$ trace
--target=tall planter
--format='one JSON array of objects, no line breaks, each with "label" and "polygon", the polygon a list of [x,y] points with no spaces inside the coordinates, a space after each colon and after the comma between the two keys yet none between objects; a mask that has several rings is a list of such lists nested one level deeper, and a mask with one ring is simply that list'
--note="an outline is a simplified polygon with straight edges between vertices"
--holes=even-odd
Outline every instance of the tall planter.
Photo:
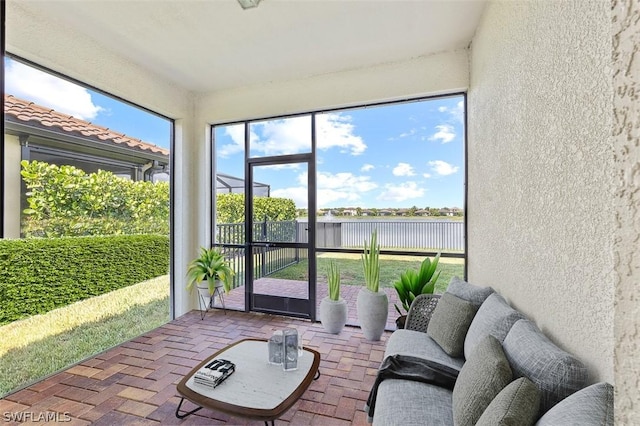
[{"label": "tall planter", "polygon": [[328,333],[339,334],[345,326],[347,319],[347,304],[345,300],[341,298],[336,301],[332,300],[328,297],[326,297],[321,300],[319,312],[320,320],[323,326]]},{"label": "tall planter", "polygon": [[373,292],[367,288],[363,288],[358,292],[357,303],[357,311],[358,317],[363,334],[367,340],[376,341],[380,340],[381,336],[384,331],[386,325],[388,314],[388,299],[387,294],[383,291]]}]

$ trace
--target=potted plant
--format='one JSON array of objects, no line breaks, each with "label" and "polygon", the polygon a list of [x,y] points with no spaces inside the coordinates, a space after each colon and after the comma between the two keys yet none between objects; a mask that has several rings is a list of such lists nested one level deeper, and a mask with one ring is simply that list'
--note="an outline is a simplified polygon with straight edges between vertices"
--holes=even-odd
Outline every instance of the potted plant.
[{"label": "potted plant", "polygon": [[379,258],[380,248],[377,242],[377,230],[373,229],[369,245],[365,239],[363,255],[361,255],[366,286],[359,291],[357,299],[357,310],[359,322],[363,333],[366,339],[374,341],[379,340],[385,328],[388,315],[388,298],[386,293],[379,288],[380,272]]},{"label": "potted plant", "polygon": [[341,280],[339,266],[332,260],[327,271],[327,275],[329,295],[321,300],[320,307],[320,321],[327,332],[334,334],[339,334],[346,324],[347,318],[347,304],[345,300],[340,297],[340,288]]},{"label": "potted plant", "polygon": [[404,312],[395,304],[395,308],[400,315],[396,321],[396,325],[398,329],[404,328],[407,313],[415,297],[421,294],[433,294],[436,283],[440,275],[441,271],[436,272],[441,253],[438,253],[432,262],[428,257],[423,260],[418,271],[412,269],[408,269],[400,275],[400,279],[394,283],[394,287],[397,293]]},{"label": "potted plant", "polygon": [[200,247],[200,255],[189,263],[187,271],[187,290],[191,291],[195,285],[205,301],[205,306],[211,306],[211,298],[214,294],[217,288],[223,287],[225,292],[231,291],[232,280],[235,273],[231,268],[223,253],[217,248],[208,248]]}]

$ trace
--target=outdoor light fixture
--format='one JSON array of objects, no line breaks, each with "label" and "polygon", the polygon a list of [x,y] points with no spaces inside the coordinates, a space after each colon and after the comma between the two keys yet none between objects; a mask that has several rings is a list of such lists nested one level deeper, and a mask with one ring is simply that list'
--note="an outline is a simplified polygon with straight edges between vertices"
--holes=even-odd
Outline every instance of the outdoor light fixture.
[{"label": "outdoor light fixture", "polygon": [[238,0],[238,2],[244,10],[245,9],[257,7],[259,3],[262,0]]}]

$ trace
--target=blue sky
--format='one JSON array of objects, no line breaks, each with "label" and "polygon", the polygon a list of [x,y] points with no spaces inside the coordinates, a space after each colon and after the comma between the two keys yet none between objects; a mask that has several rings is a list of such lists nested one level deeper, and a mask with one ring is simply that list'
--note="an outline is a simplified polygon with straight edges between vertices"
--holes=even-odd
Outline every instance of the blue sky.
[{"label": "blue sky", "polygon": [[[424,101],[348,110],[317,115],[317,200],[319,208],[343,207],[388,208],[463,207],[464,159],[464,103],[462,95]],[[257,123],[251,126],[251,156],[261,156],[306,152],[310,145],[310,117],[304,116],[296,118]],[[256,171],[256,181],[271,185],[271,195],[293,198],[299,208],[306,208],[306,167],[289,166],[285,167],[262,167]],[[242,177],[244,132],[241,125],[217,127],[215,134],[218,153],[217,162],[218,172]]]},{"label": "blue sky", "polygon": [[83,87],[7,58],[5,62],[5,93],[33,102],[93,123],[165,148],[169,149],[170,133],[170,125],[169,121],[127,104]]},{"label": "blue sky", "polygon": [[[343,207],[386,208],[463,207],[464,161],[463,97],[459,96],[341,111],[317,115],[317,199],[319,208]],[[170,124],[167,120],[10,59],[6,59],[5,92],[13,95],[165,148],[169,148]],[[298,153],[310,149],[310,116],[296,118],[258,122],[251,125],[251,156],[259,156]],[[261,167],[255,180],[270,184],[272,196],[292,198],[299,208],[306,208],[306,168],[291,167]],[[219,127],[215,131],[218,172],[242,177],[244,172],[243,125]]]}]

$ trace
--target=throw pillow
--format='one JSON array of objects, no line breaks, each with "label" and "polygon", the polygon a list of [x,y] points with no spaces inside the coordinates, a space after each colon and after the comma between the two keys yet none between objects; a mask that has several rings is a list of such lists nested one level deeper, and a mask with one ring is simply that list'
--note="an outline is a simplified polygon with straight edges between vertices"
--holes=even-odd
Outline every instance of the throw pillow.
[{"label": "throw pillow", "polygon": [[527,378],[523,377],[515,380],[508,385],[494,398],[478,420],[475,426],[529,426],[533,425],[536,419],[540,401],[540,395],[537,386]]},{"label": "throw pillow", "polygon": [[535,324],[528,320],[523,319],[516,322],[512,327],[503,343],[503,349],[512,369],[514,377],[526,377],[536,384],[541,393],[540,414],[546,412],[557,403],[585,386],[588,378],[587,370],[583,363],[573,356],[557,346],[542,333]]},{"label": "throw pillow", "polygon": [[445,293],[450,293],[464,300],[471,302],[478,308],[494,291],[491,287],[481,287],[473,285],[457,277],[452,277]]},{"label": "throw pillow", "polygon": [[462,368],[455,383],[452,395],[453,418],[455,426],[474,426],[487,407],[499,392],[512,381],[512,373],[509,363],[504,354],[501,343],[494,336],[488,335],[478,343]]},{"label": "throw pillow", "polygon": [[463,355],[464,341],[470,324],[477,310],[476,306],[472,303],[459,298],[449,293],[445,293],[440,299],[433,313],[427,328],[427,334],[449,355],[455,357],[459,357]]},{"label": "throw pillow", "polygon": [[582,389],[564,399],[557,404],[544,414],[536,424],[538,426],[573,425],[588,426],[613,426],[614,422],[613,414],[614,410],[614,390],[612,385],[605,382],[601,382]]},{"label": "throw pillow", "polygon": [[524,319],[524,315],[510,306],[501,295],[497,293],[492,293],[480,307],[470,326],[465,340],[464,347],[465,357],[469,357],[472,352],[474,347],[487,335],[493,335],[502,343],[514,323],[520,319]]}]

